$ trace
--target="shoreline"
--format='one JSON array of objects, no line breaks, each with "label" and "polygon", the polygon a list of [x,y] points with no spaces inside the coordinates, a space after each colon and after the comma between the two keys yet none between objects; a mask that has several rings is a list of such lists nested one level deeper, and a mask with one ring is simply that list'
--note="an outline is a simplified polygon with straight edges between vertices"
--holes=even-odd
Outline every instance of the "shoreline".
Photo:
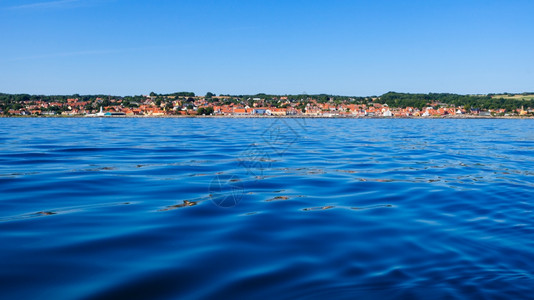
[{"label": "shoreline", "polygon": [[268,119],[415,119],[432,120],[455,119],[534,119],[534,116],[481,116],[469,115],[457,116],[459,115],[451,116],[428,116],[424,117],[420,116],[391,117],[377,116],[317,116],[295,115],[266,116],[264,115],[204,115],[200,116],[190,115],[186,116],[182,115],[163,115],[159,116],[145,115],[133,115],[129,116],[125,115],[117,116],[100,116],[68,115],[42,116],[27,115],[29,116],[7,116],[0,116],[0,118],[81,118],[94,119],[98,118],[102,119],[131,118],[216,118],[239,119],[257,119],[261,118]]}]

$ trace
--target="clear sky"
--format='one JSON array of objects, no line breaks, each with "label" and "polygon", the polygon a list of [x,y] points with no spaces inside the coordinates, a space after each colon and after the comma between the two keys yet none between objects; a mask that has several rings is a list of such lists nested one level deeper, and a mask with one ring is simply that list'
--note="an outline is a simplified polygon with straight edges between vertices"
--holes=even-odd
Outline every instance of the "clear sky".
[{"label": "clear sky", "polygon": [[0,92],[42,94],[101,94],[126,95],[191,91],[202,95],[209,91],[219,94],[286,93],[322,93],[359,96],[379,95],[389,91],[413,92],[491,93],[496,92],[534,92],[534,0],[377,0],[373,1],[343,0],[318,1],[310,0],[224,0],[218,1],[196,0],[0,0]]}]

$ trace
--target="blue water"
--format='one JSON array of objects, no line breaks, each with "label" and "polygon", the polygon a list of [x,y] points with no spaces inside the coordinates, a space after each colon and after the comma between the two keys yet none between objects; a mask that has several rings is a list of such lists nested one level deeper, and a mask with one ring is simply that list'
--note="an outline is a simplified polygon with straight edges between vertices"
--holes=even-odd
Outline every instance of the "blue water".
[{"label": "blue water", "polygon": [[0,119],[0,299],[399,299],[531,299],[534,275],[534,120],[223,119]]}]

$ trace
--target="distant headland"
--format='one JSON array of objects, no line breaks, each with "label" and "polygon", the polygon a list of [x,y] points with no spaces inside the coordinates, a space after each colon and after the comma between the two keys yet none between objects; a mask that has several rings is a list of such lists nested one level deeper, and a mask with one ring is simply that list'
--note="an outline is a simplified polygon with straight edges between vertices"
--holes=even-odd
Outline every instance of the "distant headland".
[{"label": "distant headland", "polygon": [[99,117],[116,116],[149,116],[153,117],[194,116],[266,117],[270,116],[281,117],[453,117],[462,118],[485,117],[534,117],[534,93],[514,94],[510,93],[479,95],[463,95],[447,93],[437,93],[421,94],[389,92],[380,96],[356,97],[321,94],[313,95],[304,94],[292,95],[271,95],[262,93],[253,95],[216,95],[210,92],[203,96],[198,96],[190,92],[182,92],[167,94],[158,94],[153,92],[147,95],[128,96],[94,95],[54,95],[0,94],[0,117],[19,116],[91,116]]}]

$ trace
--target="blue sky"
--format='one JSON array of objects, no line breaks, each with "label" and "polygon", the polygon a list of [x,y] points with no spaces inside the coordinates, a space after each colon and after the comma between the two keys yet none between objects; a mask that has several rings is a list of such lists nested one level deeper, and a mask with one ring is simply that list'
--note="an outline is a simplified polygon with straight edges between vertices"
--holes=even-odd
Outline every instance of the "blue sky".
[{"label": "blue sky", "polygon": [[379,95],[389,91],[415,92],[491,93],[496,92],[534,92],[534,0],[469,0],[359,1],[231,0],[217,1],[195,0],[160,0],[156,1],[126,0],[0,0],[0,92],[42,94],[102,94],[125,95],[187,91],[203,94],[209,91],[219,94],[286,93],[323,93],[360,96]]}]

